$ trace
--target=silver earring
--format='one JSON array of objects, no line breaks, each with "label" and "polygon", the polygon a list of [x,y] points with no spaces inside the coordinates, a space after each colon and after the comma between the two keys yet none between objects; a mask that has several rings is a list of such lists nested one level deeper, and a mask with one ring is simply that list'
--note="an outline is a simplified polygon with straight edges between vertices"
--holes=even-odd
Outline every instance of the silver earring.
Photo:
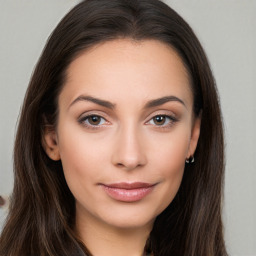
[{"label": "silver earring", "polygon": [[194,163],[195,159],[194,160],[194,156],[193,156],[189,157],[189,158],[184,161],[189,164]]}]

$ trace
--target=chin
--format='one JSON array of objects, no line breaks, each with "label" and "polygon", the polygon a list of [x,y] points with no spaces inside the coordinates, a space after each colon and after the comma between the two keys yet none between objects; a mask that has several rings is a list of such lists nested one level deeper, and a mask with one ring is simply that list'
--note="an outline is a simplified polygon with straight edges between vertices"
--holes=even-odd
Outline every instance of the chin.
[{"label": "chin", "polygon": [[108,225],[121,230],[122,229],[126,230],[133,229],[140,229],[144,227],[150,227],[150,231],[152,229],[155,218],[144,218],[147,216],[128,216],[130,217],[121,218],[109,219],[105,220]]},{"label": "chin", "polygon": [[106,211],[98,217],[100,219],[108,225],[116,228],[125,229],[134,229],[149,226],[152,228],[154,222],[157,216],[163,211],[165,207],[152,208],[144,207],[140,206],[142,205],[131,204],[126,204],[128,203],[119,206],[121,207],[118,207],[111,209],[111,211]]}]

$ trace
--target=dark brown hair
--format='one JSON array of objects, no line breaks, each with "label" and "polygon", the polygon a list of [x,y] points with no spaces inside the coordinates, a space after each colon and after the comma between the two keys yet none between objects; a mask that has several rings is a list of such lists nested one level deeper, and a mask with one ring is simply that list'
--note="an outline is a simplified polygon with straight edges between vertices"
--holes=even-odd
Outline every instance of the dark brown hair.
[{"label": "dark brown hair", "polygon": [[194,110],[195,116],[201,114],[201,132],[195,156],[195,163],[186,165],[181,186],[174,200],[157,218],[144,250],[153,252],[154,256],[226,256],[221,218],[224,169],[223,135],[221,115],[215,82],[205,54],[197,38],[188,24],[173,10],[161,1],[155,0],[86,0],[79,4],[67,14],[52,33],[35,69],[28,88],[21,113],[16,137],[14,153],[14,172],[15,182],[10,207],[10,211],[0,239],[0,256],[29,256],[33,255],[42,256],[75,256],[90,255],[85,245],[81,243],[74,233],[74,227],[75,209],[74,198],[69,189],[64,178],[61,161],[55,162],[48,158],[42,146],[44,128],[46,124],[56,125],[58,115],[58,97],[65,80],[65,73],[69,65],[80,53],[97,44],[119,38],[129,38],[136,41],[152,39],[161,41],[172,47],[180,56],[191,78],[191,86],[194,98]]}]

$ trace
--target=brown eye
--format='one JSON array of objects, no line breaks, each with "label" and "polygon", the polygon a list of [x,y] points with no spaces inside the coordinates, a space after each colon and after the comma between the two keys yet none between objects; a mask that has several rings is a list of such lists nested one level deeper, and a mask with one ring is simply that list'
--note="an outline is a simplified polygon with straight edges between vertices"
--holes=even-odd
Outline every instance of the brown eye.
[{"label": "brown eye", "polygon": [[83,117],[78,121],[82,124],[89,127],[100,127],[100,126],[105,124],[106,122],[106,121],[103,117],[96,115],[91,115]]},{"label": "brown eye", "polygon": [[156,116],[153,118],[154,124],[159,125],[164,125],[166,122],[166,116],[161,115],[157,115],[159,116]]},{"label": "brown eye", "polygon": [[101,119],[103,119],[99,116],[89,116],[87,119],[89,124],[94,125],[99,125],[101,123]]},{"label": "brown eye", "polygon": [[171,127],[178,121],[176,117],[170,115],[166,115],[165,114],[161,115],[157,115],[153,117],[149,120],[148,124],[161,128],[169,128]]}]

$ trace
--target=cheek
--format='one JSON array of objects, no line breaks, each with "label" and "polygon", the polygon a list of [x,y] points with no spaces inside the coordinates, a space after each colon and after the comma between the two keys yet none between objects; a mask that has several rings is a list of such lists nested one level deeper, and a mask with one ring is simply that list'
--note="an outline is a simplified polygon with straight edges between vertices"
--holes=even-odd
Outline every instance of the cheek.
[{"label": "cheek", "polygon": [[[78,131],[74,126],[66,124],[66,125],[59,128],[58,133],[59,141],[58,141],[61,160],[65,177],[68,185],[71,191],[75,188],[75,190],[79,190],[84,185],[80,183],[83,179],[83,183],[91,179],[92,175],[90,166],[93,166],[92,150],[85,140],[81,136],[81,132]],[[84,175],[87,179],[82,178]]]},{"label": "cheek", "polygon": [[158,143],[154,151],[151,151],[151,159],[154,159],[156,165],[162,166],[159,169],[163,170],[164,174],[168,176],[171,175],[175,175],[175,173],[184,168],[186,156],[188,151],[189,145],[190,139],[189,141],[190,134],[188,129],[178,130],[174,133],[170,133],[170,135],[151,139],[158,142]]},{"label": "cheek", "polygon": [[185,163],[186,147],[178,146],[174,148],[170,146],[169,150],[163,151],[159,151],[155,158],[159,160],[155,164],[159,166],[159,176],[160,174],[166,183],[168,183],[168,186],[171,192],[177,190],[180,184],[183,175]]},{"label": "cheek", "polygon": [[158,210],[158,215],[162,211],[171,203],[179,189],[182,179],[184,171],[185,164],[185,160],[189,144],[189,134],[183,133],[181,137],[177,136],[171,136],[160,144],[157,148],[157,150],[152,156],[152,163],[154,170],[157,170],[155,174],[160,178],[163,184],[159,187],[162,198],[161,197],[162,203]]},{"label": "cheek", "polygon": [[102,138],[96,138],[93,134],[87,133],[82,128],[77,126],[77,124],[73,124],[70,122],[66,122],[65,125],[60,126],[58,130],[59,144],[60,155],[62,163],[64,174],[68,185],[73,194],[77,194],[77,192],[82,192],[89,191],[91,185],[97,183],[104,175],[104,170],[102,167],[107,163],[107,159],[110,159],[109,155],[111,151],[110,148],[106,142],[106,139]]}]

